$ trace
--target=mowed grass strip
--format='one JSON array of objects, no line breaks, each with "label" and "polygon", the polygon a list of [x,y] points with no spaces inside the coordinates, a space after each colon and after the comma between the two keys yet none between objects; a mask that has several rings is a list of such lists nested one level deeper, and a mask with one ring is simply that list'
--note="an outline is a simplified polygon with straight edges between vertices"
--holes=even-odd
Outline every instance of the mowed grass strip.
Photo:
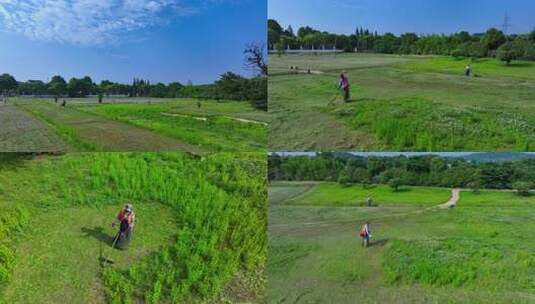
[{"label": "mowed grass strip", "polygon": [[[210,151],[264,151],[267,145],[266,122],[267,118],[264,114],[253,111],[249,104],[242,102],[221,103],[202,101],[200,109],[195,110],[196,104],[190,100],[185,102],[175,102],[152,104],[112,104],[78,107],[79,110],[112,120],[123,122],[139,127],[148,129],[164,136],[175,138],[192,146],[196,146],[203,150]],[[222,115],[228,110],[228,114]],[[240,119],[252,121],[240,121]]]},{"label": "mowed grass strip", "polygon": [[320,183],[304,194],[285,203],[293,205],[340,206],[363,206],[367,197],[370,197],[375,205],[391,204],[404,205],[432,206],[447,202],[449,200],[451,193],[449,189],[440,188],[418,187],[401,187],[397,192],[385,185],[375,185],[369,186],[357,185],[345,186],[335,183]]},{"label": "mowed grass strip", "polygon": [[111,120],[94,114],[82,112],[71,106],[63,107],[58,106],[51,102],[33,101],[34,102],[18,103],[23,108],[52,125],[57,131],[61,135],[70,143],[82,151],[184,151],[198,153],[201,149],[197,146],[186,143],[170,137],[124,123]]},{"label": "mowed grass strip", "polygon": [[51,129],[43,123],[29,114],[13,105],[0,105],[0,152],[59,152],[68,150],[66,143]]}]

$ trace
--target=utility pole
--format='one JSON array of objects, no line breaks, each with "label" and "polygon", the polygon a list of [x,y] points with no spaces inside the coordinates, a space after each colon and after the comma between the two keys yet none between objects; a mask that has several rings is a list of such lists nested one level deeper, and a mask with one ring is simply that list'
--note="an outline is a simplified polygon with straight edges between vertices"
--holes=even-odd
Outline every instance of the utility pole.
[{"label": "utility pole", "polygon": [[508,33],[508,31],[511,26],[510,21],[510,19],[506,12],[503,22],[502,26],[503,30],[503,31],[507,39]]}]

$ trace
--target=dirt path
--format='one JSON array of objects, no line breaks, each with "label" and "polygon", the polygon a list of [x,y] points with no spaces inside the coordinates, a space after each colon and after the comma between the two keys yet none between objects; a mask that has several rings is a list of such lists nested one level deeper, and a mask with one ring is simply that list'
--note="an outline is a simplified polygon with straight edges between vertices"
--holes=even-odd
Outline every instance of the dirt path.
[{"label": "dirt path", "polygon": [[461,189],[457,188],[455,188],[451,190],[451,196],[448,202],[447,202],[438,206],[441,208],[447,209],[445,208],[451,208],[455,207],[460,197],[460,195]]},{"label": "dirt path", "polygon": [[40,102],[42,103],[26,104],[23,107],[38,116],[49,122],[72,129],[74,135],[81,141],[96,146],[98,150],[111,151],[184,151],[192,153],[197,153],[202,152],[200,148],[185,142],[159,134],[149,130],[124,123],[107,119],[99,116],[79,111],[73,108],[62,108],[53,104]]},{"label": "dirt path", "polygon": [[[203,121],[207,121],[210,117],[198,116],[190,115],[174,113],[170,113],[162,112],[161,115],[166,116],[173,117],[177,117],[190,118]],[[268,125],[268,123],[259,121],[241,118],[234,117],[230,116],[220,116],[222,117],[237,121],[239,122],[246,123],[260,124],[266,126]]]},{"label": "dirt path", "polygon": [[63,140],[43,123],[29,114],[13,105],[9,105],[0,104],[0,152],[61,152],[67,150],[67,145]]}]

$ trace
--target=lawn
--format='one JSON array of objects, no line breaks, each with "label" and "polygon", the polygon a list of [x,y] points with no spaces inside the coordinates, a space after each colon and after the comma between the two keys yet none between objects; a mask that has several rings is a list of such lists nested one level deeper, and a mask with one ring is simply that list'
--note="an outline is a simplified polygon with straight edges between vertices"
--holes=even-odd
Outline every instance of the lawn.
[{"label": "lawn", "polygon": [[[199,302],[204,301],[217,303],[263,301],[264,293],[264,278],[263,269],[266,257],[266,220],[265,157],[261,154],[215,154],[199,157],[177,152],[169,153],[75,153],[59,156],[12,154],[0,154],[0,303],[139,303]],[[133,202],[136,213],[137,223],[130,249],[123,251],[111,248],[112,238],[116,229],[109,225],[126,200]],[[116,263],[107,266],[101,263],[101,257],[112,258]]]},{"label": "lawn", "polygon": [[[364,150],[413,151],[449,151],[510,150],[523,151],[531,149],[535,125],[535,110],[532,101],[535,97],[535,65],[525,62],[519,62],[508,66],[491,59],[482,59],[472,63],[476,77],[466,78],[462,73],[467,61],[444,57],[429,57],[358,54],[338,55],[298,55],[270,56],[270,65],[287,71],[270,76],[268,89],[269,110],[273,117],[269,133],[270,150]],[[338,75],[343,70],[347,70],[352,86],[352,102],[343,104],[337,87]],[[320,74],[290,74],[288,68],[293,62],[319,69]]]},{"label": "lawn", "polygon": [[[182,151],[198,154],[204,152],[265,151],[267,144],[266,130],[269,117],[266,112],[255,110],[246,102],[181,99],[143,99],[135,98],[107,99],[101,104],[90,98],[79,98],[77,99],[66,99],[68,106],[62,107],[50,100],[35,100],[15,99],[14,103],[20,108],[33,115],[41,124],[69,145],[70,150],[87,151]],[[17,133],[12,134],[16,139]]]},{"label": "lawn", "polygon": [[[535,298],[535,274],[533,266],[535,262],[535,238],[531,232],[535,227],[534,197],[522,198],[512,193],[485,191],[475,194],[470,191],[462,191],[459,203],[455,208],[445,209],[395,203],[395,199],[378,207],[341,207],[335,204],[294,205],[292,200],[269,205],[269,257],[267,269],[268,281],[268,301],[280,303],[315,303],[320,302],[357,303],[532,303]],[[361,248],[357,229],[367,220],[371,222],[373,238],[370,248]],[[289,185],[274,185],[282,193]],[[314,192],[314,188],[298,198],[303,200],[310,193]],[[484,200],[485,205],[477,203]]]}]

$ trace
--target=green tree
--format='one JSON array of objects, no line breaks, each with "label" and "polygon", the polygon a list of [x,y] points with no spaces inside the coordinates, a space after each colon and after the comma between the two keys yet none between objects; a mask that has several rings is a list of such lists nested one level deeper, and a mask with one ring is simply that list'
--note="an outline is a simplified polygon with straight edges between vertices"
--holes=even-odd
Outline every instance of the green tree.
[{"label": "green tree", "polygon": [[90,77],[88,76],[84,76],[86,77],[79,79],[75,78],[71,78],[69,81],[67,85],[67,90],[70,97],[85,97],[90,94],[94,91],[94,86],[92,81]]},{"label": "green tree", "polygon": [[18,90],[19,94],[24,95],[46,95],[47,93],[47,87],[45,83],[39,80],[29,80],[26,82],[22,82],[18,84]]},{"label": "green tree", "polygon": [[351,183],[349,175],[345,173],[341,173],[339,177],[338,178],[337,182],[341,185],[345,187],[350,186]]},{"label": "green tree", "polygon": [[270,29],[274,31],[279,34],[279,35],[283,33],[283,29],[279,23],[276,20],[272,19],[268,19],[268,29]]},{"label": "green tree", "polygon": [[480,194],[481,182],[476,180],[477,181],[473,181],[467,184],[468,188],[472,189],[472,192],[475,194]]},{"label": "green tree", "polygon": [[393,189],[393,191],[397,192],[402,185],[402,180],[399,178],[393,178],[388,181],[388,185]]},{"label": "green tree", "polygon": [[535,60],[535,43],[531,43],[531,44],[527,46],[524,56],[525,59],[530,60]]},{"label": "green tree", "polygon": [[311,34],[317,33],[318,31],[308,26],[306,26],[298,29],[298,33],[297,34],[299,38],[303,38],[308,35]]},{"label": "green tree", "polygon": [[284,35],[286,35],[290,37],[295,37],[295,34],[293,29],[291,25],[289,25],[287,29],[284,31]]},{"label": "green tree", "polygon": [[47,84],[49,93],[53,95],[57,98],[67,94],[67,84],[63,77],[59,76],[60,75],[56,75],[51,78],[51,79],[49,83]]},{"label": "green tree", "polygon": [[487,49],[491,51],[496,50],[497,50],[499,46],[506,42],[506,38],[502,31],[500,31],[495,28],[492,28],[488,30],[487,31],[481,40],[482,45]]},{"label": "green tree", "polygon": [[528,35],[528,39],[532,42],[535,43],[535,27]]},{"label": "green tree", "polygon": [[276,44],[279,43],[281,36],[281,35],[274,30],[272,29],[268,29],[268,45],[270,49],[274,49]]},{"label": "green tree", "polygon": [[418,39],[418,36],[414,33],[406,33],[402,35],[401,35],[400,39],[401,43],[398,52],[402,54],[409,54],[414,53],[414,51],[415,45]]},{"label": "green tree", "polygon": [[283,44],[279,42],[275,44],[275,48],[279,57],[281,57],[283,53],[284,55],[285,49],[285,48]]},{"label": "green tree", "polygon": [[18,84],[14,77],[9,74],[5,73],[1,75],[0,76],[0,94],[4,93],[2,92],[7,92],[15,90],[17,88]]},{"label": "green tree", "polygon": [[524,181],[516,181],[518,182],[514,182],[512,186],[516,191],[517,194],[521,196],[526,196],[530,195],[530,191],[532,187],[532,183]]},{"label": "green tree", "polygon": [[393,34],[391,33],[386,33],[386,34],[379,38],[374,44],[374,48],[375,52],[380,53],[385,53],[390,54],[398,52],[399,42],[398,38]]},{"label": "green tree", "polygon": [[508,65],[509,65],[512,60],[516,59],[516,55],[511,42],[507,42],[499,47],[496,53],[496,57],[500,60],[504,62]]}]

